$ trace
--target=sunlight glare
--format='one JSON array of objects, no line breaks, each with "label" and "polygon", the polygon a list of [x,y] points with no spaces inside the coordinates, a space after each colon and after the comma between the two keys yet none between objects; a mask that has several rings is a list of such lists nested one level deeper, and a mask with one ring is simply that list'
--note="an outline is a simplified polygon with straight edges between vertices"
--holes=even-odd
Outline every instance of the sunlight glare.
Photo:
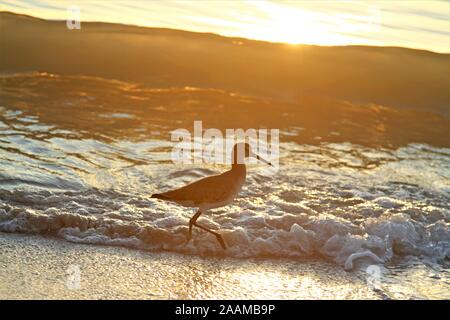
[{"label": "sunlight glare", "polygon": [[[312,44],[335,45],[344,42],[350,38],[333,32],[321,21],[325,19],[318,14],[302,9],[261,1],[252,2],[260,12],[261,19],[259,24],[250,26],[248,24],[246,30],[240,30],[246,37],[256,39],[263,39],[274,42],[282,42],[292,44]],[[339,17],[327,16],[327,20],[335,20]]]}]

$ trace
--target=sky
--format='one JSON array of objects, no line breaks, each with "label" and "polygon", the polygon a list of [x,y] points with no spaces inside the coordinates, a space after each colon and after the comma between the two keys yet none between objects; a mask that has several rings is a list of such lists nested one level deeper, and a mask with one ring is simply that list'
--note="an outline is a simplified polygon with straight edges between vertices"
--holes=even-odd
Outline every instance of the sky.
[{"label": "sky", "polygon": [[177,1],[167,0],[70,0],[0,0],[0,11],[9,11],[26,14],[41,18],[63,20],[69,18],[68,7],[75,6],[80,9],[81,25],[85,21],[115,22],[152,27],[162,27],[201,32],[210,32],[226,36],[241,37],[252,39],[296,44],[337,45],[364,45],[397,46],[429,50],[437,52],[450,53],[450,0],[440,1],[434,0],[332,1],[298,0],[290,1],[258,0],[181,0]]}]

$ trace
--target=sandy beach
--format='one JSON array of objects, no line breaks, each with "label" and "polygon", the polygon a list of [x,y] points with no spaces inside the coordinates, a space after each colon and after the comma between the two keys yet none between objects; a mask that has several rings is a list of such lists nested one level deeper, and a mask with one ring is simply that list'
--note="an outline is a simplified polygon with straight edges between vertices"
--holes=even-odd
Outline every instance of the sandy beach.
[{"label": "sandy beach", "polygon": [[[311,261],[304,261],[257,259],[244,260],[227,258],[204,258],[164,252],[147,252],[118,247],[98,246],[78,244],[62,241],[56,238],[32,235],[0,233],[0,280],[0,299],[148,299],[318,299],[450,299],[446,277],[431,274],[430,270],[417,265],[413,272],[405,272],[402,268],[386,270],[379,290],[373,288],[367,281],[367,273],[363,271],[347,272],[331,263]],[[74,267],[80,269],[80,279],[79,286],[74,286],[69,273]]]},{"label": "sandy beach", "polygon": [[[0,299],[233,299],[281,299],[285,298],[308,299],[380,299],[381,297],[367,286],[362,274],[350,273],[335,268],[332,264],[313,262],[274,261],[266,260],[204,259],[199,257],[165,253],[145,252],[123,248],[74,244],[49,237],[0,233],[0,280]],[[80,266],[80,285],[79,289],[68,286],[68,269],[72,266]]]}]

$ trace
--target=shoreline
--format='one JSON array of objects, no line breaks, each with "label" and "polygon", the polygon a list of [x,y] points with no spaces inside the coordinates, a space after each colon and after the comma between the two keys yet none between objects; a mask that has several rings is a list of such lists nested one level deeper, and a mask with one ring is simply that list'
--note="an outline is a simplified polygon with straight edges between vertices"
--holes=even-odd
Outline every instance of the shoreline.
[{"label": "shoreline", "polygon": [[350,273],[330,263],[256,259],[243,260],[228,258],[203,258],[195,256],[187,256],[173,253],[147,252],[119,247],[114,247],[78,244],[68,242],[55,238],[36,235],[0,233],[0,280],[0,299],[378,299],[383,298],[371,289],[361,275],[354,272]]}]

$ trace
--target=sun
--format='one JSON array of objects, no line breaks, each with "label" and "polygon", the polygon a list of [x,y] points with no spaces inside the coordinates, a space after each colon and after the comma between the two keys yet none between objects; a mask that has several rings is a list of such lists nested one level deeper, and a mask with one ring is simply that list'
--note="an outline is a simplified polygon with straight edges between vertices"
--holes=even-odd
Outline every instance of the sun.
[{"label": "sun", "polygon": [[246,25],[244,30],[240,31],[248,38],[293,44],[310,44],[333,45],[348,41],[348,38],[338,33],[333,28],[330,22],[334,22],[339,18],[335,16],[331,16],[312,12],[298,8],[262,1],[256,1],[252,3],[258,8],[258,20],[251,24]]}]

